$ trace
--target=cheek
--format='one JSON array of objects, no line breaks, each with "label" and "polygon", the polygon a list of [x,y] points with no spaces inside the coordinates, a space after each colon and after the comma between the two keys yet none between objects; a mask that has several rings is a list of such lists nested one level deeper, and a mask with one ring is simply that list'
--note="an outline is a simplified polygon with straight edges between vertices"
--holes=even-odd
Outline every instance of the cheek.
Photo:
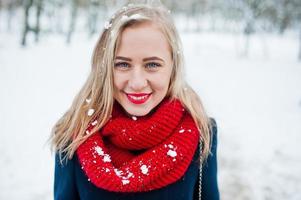
[{"label": "cheek", "polygon": [[114,73],[113,79],[114,81],[113,80],[114,84],[114,88],[118,90],[122,89],[124,85],[125,81],[123,77],[117,73]]},{"label": "cheek", "polygon": [[153,88],[153,89],[162,91],[166,91],[168,89],[170,77],[169,75],[163,74],[165,75],[160,75],[155,77],[150,81]]}]

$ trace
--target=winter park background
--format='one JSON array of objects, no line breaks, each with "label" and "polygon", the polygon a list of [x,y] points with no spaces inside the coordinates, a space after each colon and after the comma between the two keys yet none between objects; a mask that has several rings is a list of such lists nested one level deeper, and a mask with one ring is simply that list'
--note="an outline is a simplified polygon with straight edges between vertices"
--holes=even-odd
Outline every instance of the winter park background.
[{"label": "winter park background", "polygon": [[[171,1],[161,1],[169,7],[181,34],[186,64],[186,75],[189,82],[201,97],[210,116],[216,119],[218,126],[218,176],[221,199],[230,200],[268,200],[273,199],[301,200],[301,153],[300,149],[301,133],[301,4],[300,0],[252,0],[244,1],[234,0],[218,1],[201,0]],[[0,200],[52,200],[53,185],[54,159],[47,143],[51,128],[71,104],[72,100],[84,82],[90,70],[90,60],[94,46],[105,22],[113,11],[124,5],[125,1],[75,0],[64,1],[60,0],[0,0],[0,89],[1,93],[0,114],[0,153]],[[28,26],[26,26],[26,10],[28,10]]]}]

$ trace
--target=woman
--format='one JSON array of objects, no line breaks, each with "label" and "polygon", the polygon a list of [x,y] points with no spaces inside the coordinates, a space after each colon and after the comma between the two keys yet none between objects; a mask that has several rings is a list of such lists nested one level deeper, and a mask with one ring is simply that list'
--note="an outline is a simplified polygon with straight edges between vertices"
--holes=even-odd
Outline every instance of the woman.
[{"label": "woman", "polygon": [[212,200],[219,199],[219,193],[217,183],[216,136],[217,131],[215,121],[207,116],[198,96],[186,82],[183,77],[183,58],[179,35],[167,10],[163,6],[140,5],[129,4],[115,13],[106,25],[93,53],[92,67],[91,72],[85,84],[76,97],[71,107],[56,124],[52,131],[52,143],[56,152],[55,165],[54,198],[58,200],[95,199],[133,199],[137,200],[160,199],[208,199]]}]

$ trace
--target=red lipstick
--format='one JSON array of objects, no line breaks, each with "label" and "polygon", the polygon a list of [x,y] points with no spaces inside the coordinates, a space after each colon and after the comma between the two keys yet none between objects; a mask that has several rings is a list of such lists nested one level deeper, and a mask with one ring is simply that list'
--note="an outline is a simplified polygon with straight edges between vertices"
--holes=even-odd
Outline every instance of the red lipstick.
[{"label": "red lipstick", "polygon": [[126,93],[126,95],[129,100],[130,101],[135,104],[142,104],[146,102],[149,98],[151,95],[151,93]]}]

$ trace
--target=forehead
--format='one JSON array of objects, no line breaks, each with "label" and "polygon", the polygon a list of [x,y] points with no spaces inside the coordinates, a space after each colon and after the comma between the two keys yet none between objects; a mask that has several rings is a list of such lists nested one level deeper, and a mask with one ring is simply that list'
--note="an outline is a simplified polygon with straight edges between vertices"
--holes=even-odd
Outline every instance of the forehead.
[{"label": "forehead", "polygon": [[160,26],[152,22],[148,21],[146,22],[138,23],[125,28],[120,35],[120,39],[119,43],[117,47],[117,54],[128,54],[135,53],[146,54],[150,54],[154,55],[156,54],[166,55],[170,54],[170,46],[166,37]]}]

